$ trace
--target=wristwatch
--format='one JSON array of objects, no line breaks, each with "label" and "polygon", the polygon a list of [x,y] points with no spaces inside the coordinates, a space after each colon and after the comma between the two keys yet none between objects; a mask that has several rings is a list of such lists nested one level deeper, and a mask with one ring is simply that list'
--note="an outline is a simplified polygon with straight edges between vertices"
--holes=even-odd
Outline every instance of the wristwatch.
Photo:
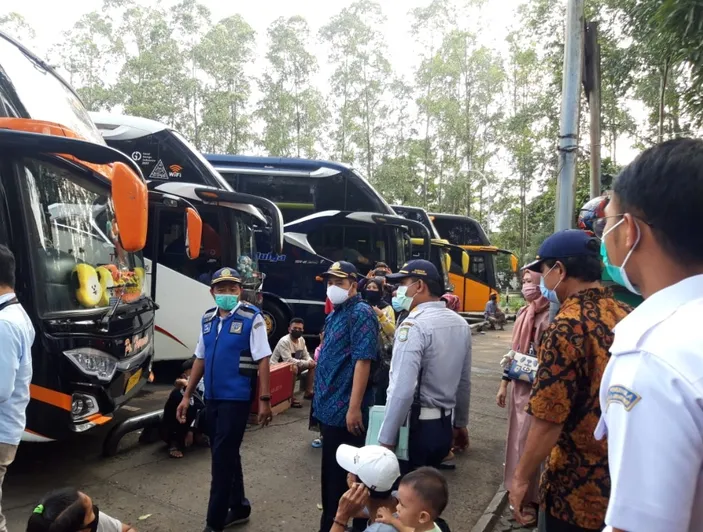
[{"label": "wristwatch", "polygon": [[259,397],[259,400],[262,401],[266,402],[270,402],[271,398],[269,395],[263,395]]}]

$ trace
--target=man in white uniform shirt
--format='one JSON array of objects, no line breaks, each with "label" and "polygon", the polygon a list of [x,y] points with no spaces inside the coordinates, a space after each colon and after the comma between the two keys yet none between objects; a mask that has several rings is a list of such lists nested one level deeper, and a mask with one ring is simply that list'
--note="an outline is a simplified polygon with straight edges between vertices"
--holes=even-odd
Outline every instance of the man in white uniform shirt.
[{"label": "man in white uniform shirt", "polygon": [[[315,360],[311,357],[307,349],[306,343],[303,337],[304,331],[304,320],[296,317],[291,320],[289,324],[289,334],[282,337],[278,342],[273,352],[271,359],[271,364],[290,362],[294,364],[295,374],[301,373],[306,370],[308,371],[306,378],[305,399],[312,399],[313,395],[313,391],[314,375],[316,364]],[[302,406],[294,397],[292,406],[297,407]]]},{"label": "man in white uniform shirt", "polygon": [[596,235],[601,237],[603,258],[613,280],[645,298],[643,302],[616,326],[610,361],[601,382],[600,397],[602,416],[596,431],[596,438],[607,437],[612,487],[606,519],[607,530],[634,532],[691,532],[703,529],[703,140],[677,139],[656,146],[644,152],[619,175],[603,218],[596,223]]}]

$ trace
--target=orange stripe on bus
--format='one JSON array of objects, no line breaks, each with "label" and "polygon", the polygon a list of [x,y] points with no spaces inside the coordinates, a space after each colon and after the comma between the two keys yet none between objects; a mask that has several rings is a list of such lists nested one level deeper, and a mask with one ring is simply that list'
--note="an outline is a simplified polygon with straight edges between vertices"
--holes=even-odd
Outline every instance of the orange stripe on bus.
[{"label": "orange stripe on bus", "polygon": [[31,398],[57,407],[70,412],[72,409],[72,400],[71,396],[47,388],[32,384],[30,384],[30,396]]},{"label": "orange stripe on bus", "polygon": [[97,425],[101,425],[107,423],[113,418],[109,416],[104,416],[101,414],[96,414],[94,415],[89,417],[85,420],[91,422]]}]

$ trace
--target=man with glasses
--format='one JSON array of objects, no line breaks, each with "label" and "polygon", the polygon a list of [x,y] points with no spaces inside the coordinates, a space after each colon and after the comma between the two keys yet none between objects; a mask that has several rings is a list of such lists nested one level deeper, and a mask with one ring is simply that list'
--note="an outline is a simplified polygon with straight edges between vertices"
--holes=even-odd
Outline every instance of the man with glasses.
[{"label": "man with glasses", "polygon": [[616,531],[681,532],[703,530],[703,311],[703,140],[675,139],[650,148],[624,169],[615,182],[612,197],[595,229],[602,239],[601,253],[613,280],[645,299],[616,329],[610,360],[601,383],[600,402],[605,405],[595,436],[607,439],[612,488],[606,518],[607,529]]},{"label": "man with glasses", "polygon": [[600,380],[608,361],[614,326],[628,314],[629,307],[614,299],[611,291],[600,284],[602,269],[598,239],[581,230],[574,229],[558,232],[547,238],[540,246],[537,259],[525,268],[542,274],[540,286],[543,295],[551,302],[560,305],[559,312],[542,337],[538,353],[539,362],[527,411],[533,418],[525,447],[514,475],[510,496],[516,519],[526,525],[532,516],[521,511],[530,480],[545,460],[549,458],[540,482],[541,501],[546,520],[544,529],[548,532],[580,532],[602,530],[610,489],[606,444],[595,439],[593,433],[601,413],[599,398]]}]

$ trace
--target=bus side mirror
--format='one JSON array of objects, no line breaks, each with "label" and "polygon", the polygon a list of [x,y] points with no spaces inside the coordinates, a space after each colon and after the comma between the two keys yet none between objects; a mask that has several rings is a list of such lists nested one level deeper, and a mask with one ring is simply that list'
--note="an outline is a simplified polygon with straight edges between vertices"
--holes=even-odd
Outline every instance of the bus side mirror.
[{"label": "bus side mirror", "polygon": [[462,263],[461,265],[463,274],[466,275],[469,270],[470,266],[470,258],[469,254],[465,251],[463,251],[462,254]]},{"label": "bus side mirror", "polygon": [[444,253],[443,257],[445,265],[445,269],[448,273],[451,269],[451,264],[452,262],[451,257],[449,253]]},{"label": "bus side mirror", "polygon": [[188,207],[185,212],[185,241],[186,253],[189,259],[193,260],[197,259],[200,255],[202,236],[202,228],[203,224],[200,216],[194,208]]},{"label": "bus side mirror", "polygon": [[124,163],[116,161],[113,165],[113,173],[111,182],[112,198],[115,213],[115,217],[119,230],[120,243],[126,252],[136,252],[142,250],[146,244],[148,220],[148,190],[144,180]]},{"label": "bus side mirror", "polygon": [[514,274],[518,272],[518,259],[514,254],[510,254],[510,262],[511,270]]}]

